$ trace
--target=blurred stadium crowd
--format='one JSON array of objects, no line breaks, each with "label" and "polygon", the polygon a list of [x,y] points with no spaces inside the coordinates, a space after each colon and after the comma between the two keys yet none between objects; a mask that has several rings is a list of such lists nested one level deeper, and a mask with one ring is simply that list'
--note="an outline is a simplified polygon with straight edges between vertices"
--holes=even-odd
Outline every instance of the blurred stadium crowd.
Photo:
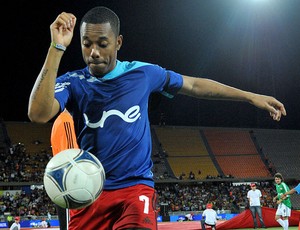
[{"label": "blurred stadium crowd", "polygon": [[[183,145],[188,141],[183,140],[186,135],[189,140],[199,141],[199,129],[188,129],[178,128],[174,133],[174,127],[157,127],[154,133],[158,134],[159,142],[153,136],[153,169],[158,197],[157,207],[161,215],[168,215],[168,212],[202,212],[208,202],[213,203],[215,211],[222,212],[238,213],[248,207],[247,196],[250,182],[248,178],[238,178],[237,173],[220,175],[211,173],[211,169],[216,170],[208,153],[203,144],[200,150],[196,149],[194,154],[201,152],[202,156],[190,155],[179,155],[186,153],[187,147]],[[46,165],[52,156],[50,143],[51,124],[42,127],[27,123],[8,123],[8,133],[5,124],[1,122],[0,138],[3,145],[0,149],[0,192],[0,219],[3,219],[6,213],[32,219],[47,215],[48,211],[53,217],[57,215],[56,209],[53,203],[47,195],[43,187],[43,176]],[[276,195],[272,171],[278,169],[286,176],[288,172],[291,179],[287,183],[291,188],[296,185],[299,174],[299,156],[293,153],[298,150],[300,132],[267,132],[263,130],[255,133],[258,141],[264,138],[269,145],[259,144],[264,148],[264,152],[269,153],[268,157],[275,163],[272,168],[265,167],[264,162],[260,162],[266,170],[264,175],[271,175],[266,178],[258,178],[252,182],[256,182],[263,195],[262,205],[273,209],[277,206],[272,201],[272,197]],[[204,133],[207,139],[211,144],[226,140],[226,145],[222,144],[220,149],[214,148],[216,158],[227,158],[235,156],[244,159],[251,155],[255,155],[260,161],[261,151],[248,153],[252,145],[246,145],[246,142],[252,144],[251,140],[252,132],[244,131],[235,132],[234,138],[228,138],[228,131],[205,130]],[[300,209],[300,201],[299,196],[294,196],[292,201],[293,209]],[[281,150],[281,157],[284,152],[283,163],[278,164],[274,161],[279,159],[275,150]],[[250,163],[246,161],[246,168],[251,164],[254,168],[250,175],[263,170],[258,169],[256,163]],[[186,170],[182,171],[182,168],[178,168],[176,173],[171,174],[176,165],[185,166]],[[167,148],[166,143],[171,139],[174,134],[172,146]],[[228,164],[234,169],[240,169],[233,165],[232,159]],[[173,168],[168,171],[168,163],[173,162]],[[237,140],[241,133],[245,141]],[[245,149],[237,151],[237,144]],[[282,144],[285,137],[288,147]],[[278,142],[273,138],[274,133],[278,137]],[[229,162],[225,162],[222,169],[226,167]],[[212,140],[219,134],[219,139]],[[189,150],[191,155],[194,150]],[[182,151],[176,153],[182,147]],[[229,149],[232,145],[235,148]],[[194,133],[196,137],[190,135]],[[285,161],[288,162],[285,167]]]},{"label": "blurred stadium crowd", "polygon": [[[0,198],[0,216],[3,217],[4,213],[10,213],[13,215],[18,215],[29,218],[36,218],[39,216],[46,216],[48,212],[53,216],[57,215],[55,207],[47,195],[42,185],[43,172],[46,165],[52,155],[45,150],[35,154],[27,154],[25,144],[20,143],[13,145],[9,155],[0,153],[0,178],[2,182],[29,182],[37,186],[30,186],[30,190],[22,190],[24,187],[20,186],[20,191],[12,193],[7,190]],[[169,207],[164,211],[173,212],[184,211],[199,212],[204,210],[208,202],[214,203],[214,208],[220,212],[228,211],[232,213],[239,213],[242,208],[247,208],[248,204],[247,199],[247,192],[250,188],[248,183],[241,183],[213,181],[202,181],[170,183],[161,181],[156,186],[159,200],[156,208],[160,209],[161,205],[166,205]],[[267,181],[258,183],[258,188],[262,191],[263,197],[262,204],[266,207],[274,208],[276,207],[272,200],[276,193],[274,185],[272,181]],[[167,215],[167,213],[161,213],[161,215]]]}]

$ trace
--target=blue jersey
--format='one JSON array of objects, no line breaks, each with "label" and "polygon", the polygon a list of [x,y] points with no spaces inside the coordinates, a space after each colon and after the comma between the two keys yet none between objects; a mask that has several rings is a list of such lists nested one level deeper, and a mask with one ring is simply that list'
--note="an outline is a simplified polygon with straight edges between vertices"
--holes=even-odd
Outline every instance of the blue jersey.
[{"label": "blue jersey", "polygon": [[67,73],[57,78],[55,89],[55,98],[59,101],[62,112],[66,108],[73,116],[76,133],[80,148],[88,151],[94,154],[102,163],[106,173],[106,181],[104,189],[113,189],[122,188],[139,184],[145,184],[149,186],[154,187],[153,175],[151,171],[153,164],[151,160],[151,154],[152,148],[150,128],[148,117],[148,100],[151,93],[158,92],[171,97],[175,95],[182,86],[183,80],[181,75],[172,71],[169,71],[157,65],[140,62],[123,62],[117,61],[116,68],[101,78],[96,78],[90,74],[87,67],[83,69]]},{"label": "blue jersey", "polygon": [[300,183],[294,188],[297,193],[300,194]]}]

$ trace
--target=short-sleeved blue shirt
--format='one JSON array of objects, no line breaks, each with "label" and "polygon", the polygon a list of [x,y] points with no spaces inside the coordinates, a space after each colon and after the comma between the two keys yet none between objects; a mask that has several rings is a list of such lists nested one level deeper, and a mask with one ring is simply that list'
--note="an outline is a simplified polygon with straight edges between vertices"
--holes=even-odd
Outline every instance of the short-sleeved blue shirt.
[{"label": "short-sleeved blue shirt", "polygon": [[297,193],[300,194],[300,183],[294,188]]},{"label": "short-sleeved blue shirt", "polygon": [[151,141],[150,126],[148,118],[148,100],[151,93],[158,92],[171,97],[175,95],[182,86],[183,82],[182,75],[153,64],[140,62],[125,62],[117,61],[116,68],[106,75],[101,78],[96,78],[90,74],[87,67],[83,69],[67,73],[57,78],[55,89],[55,97],[58,101],[62,111],[65,107],[73,116],[76,133],[80,148],[88,151],[94,154],[102,163],[106,173],[106,181],[104,189],[113,189],[122,188],[139,184],[144,184],[154,187],[153,175],[151,171],[153,164],[151,160],[152,145]]}]

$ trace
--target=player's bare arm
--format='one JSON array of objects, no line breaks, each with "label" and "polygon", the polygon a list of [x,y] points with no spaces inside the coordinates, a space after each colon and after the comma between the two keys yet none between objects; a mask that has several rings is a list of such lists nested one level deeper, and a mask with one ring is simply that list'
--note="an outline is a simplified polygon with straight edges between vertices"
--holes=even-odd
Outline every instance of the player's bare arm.
[{"label": "player's bare arm", "polygon": [[281,195],[281,199],[286,199],[288,195],[292,195],[297,192],[296,191],[294,188]]},{"label": "player's bare arm", "polygon": [[190,96],[204,99],[225,100],[243,101],[248,102],[261,109],[267,110],[270,114],[273,120],[280,121],[282,115],[286,117],[286,111],[283,104],[273,97],[264,95],[257,94],[250,92],[244,91],[224,84],[208,79],[191,77],[187,76],[183,76],[183,85],[180,91],[181,94],[189,95]]},{"label": "player's bare arm", "polygon": [[31,121],[40,123],[44,123],[48,121],[56,115],[59,111],[59,103],[55,100],[54,96],[54,92],[55,82],[57,76],[58,70],[62,57],[64,53],[64,48],[56,47],[56,45],[67,48],[72,40],[74,28],[76,23],[76,17],[72,14],[67,13],[63,12],[57,17],[50,27],[51,39],[51,44],[49,49],[43,66],[38,76],[33,88],[29,99],[28,112],[28,116]]}]

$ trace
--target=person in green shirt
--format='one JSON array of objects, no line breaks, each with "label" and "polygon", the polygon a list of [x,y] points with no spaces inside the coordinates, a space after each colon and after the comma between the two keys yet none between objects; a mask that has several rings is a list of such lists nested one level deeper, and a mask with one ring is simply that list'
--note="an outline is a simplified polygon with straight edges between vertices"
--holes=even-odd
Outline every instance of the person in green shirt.
[{"label": "person in green shirt", "polygon": [[275,216],[275,220],[282,226],[284,230],[288,230],[289,224],[288,218],[290,217],[292,204],[291,205],[290,195],[288,195],[283,198],[280,197],[291,189],[289,189],[289,188],[284,181],[283,177],[281,173],[276,173],[274,176],[275,183],[277,194],[272,200],[278,204]]},{"label": "person in green shirt", "polygon": [[10,213],[7,217],[8,227],[10,228],[13,223],[14,223],[14,219],[12,215]]}]

